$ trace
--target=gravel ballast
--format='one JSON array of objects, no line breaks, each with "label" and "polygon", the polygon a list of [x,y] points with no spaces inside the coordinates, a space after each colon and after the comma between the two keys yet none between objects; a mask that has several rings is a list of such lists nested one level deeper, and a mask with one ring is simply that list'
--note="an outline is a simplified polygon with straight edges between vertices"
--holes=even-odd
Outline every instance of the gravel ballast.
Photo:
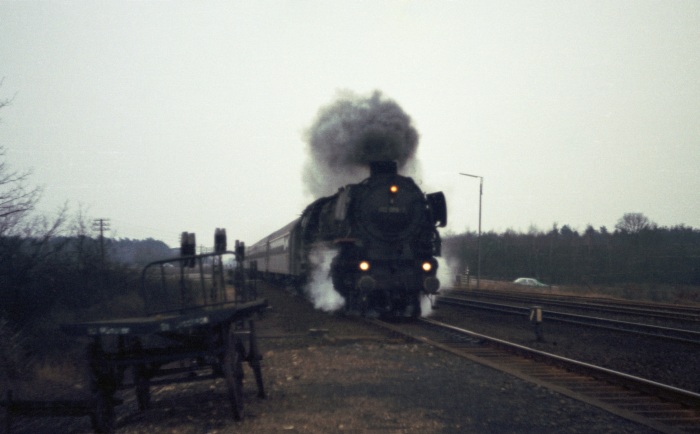
[{"label": "gravel ballast", "polygon": [[[252,373],[246,364],[244,389],[246,418],[239,423],[232,420],[224,380],[161,386],[152,388],[152,408],[139,414],[132,391],[121,393],[126,402],[117,411],[117,433],[328,433],[333,432],[432,433],[497,432],[519,433],[544,432],[571,433],[646,433],[654,430],[536,385],[422,344],[388,338],[379,331],[353,319],[316,311],[302,298],[280,289],[261,287],[262,296],[268,299],[271,309],[256,323],[263,360],[263,372],[267,399],[258,399]],[[70,423],[54,423],[49,419],[15,423],[15,432],[89,432],[89,420],[84,418]]]}]

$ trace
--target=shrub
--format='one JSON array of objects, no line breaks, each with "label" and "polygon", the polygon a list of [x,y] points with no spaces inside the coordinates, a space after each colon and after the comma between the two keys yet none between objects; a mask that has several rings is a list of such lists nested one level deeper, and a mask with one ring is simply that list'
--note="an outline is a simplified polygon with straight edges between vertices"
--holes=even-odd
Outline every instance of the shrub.
[{"label": "shrub", "polygon": [[26,336],[21,332],[15,330],[5,318],[0,317],[0,383],[4,383],[8,380],[20,378],[30,372],[30,358],[28,349]]}]

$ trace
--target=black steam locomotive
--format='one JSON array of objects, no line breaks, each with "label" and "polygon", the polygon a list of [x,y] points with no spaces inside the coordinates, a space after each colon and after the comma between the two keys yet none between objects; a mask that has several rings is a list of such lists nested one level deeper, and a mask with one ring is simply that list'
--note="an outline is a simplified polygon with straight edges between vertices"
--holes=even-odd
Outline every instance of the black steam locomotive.
[{"label": "black steam locomotive", "polygon": [[396,163],[392,161],[379,161],[370,164],[370,177],[359,183],[345,186],[332,196],[320,198],[306,208],[301,217],[249,247],[246,256],[248,267],[257,269],[263,276],[281,278],[301,288],[308,283],[313,269],[311,253],[319,249],[331,249],[335,253],[329,267],[334,289],[345,299],[345,310],[371,316],[417,317],[421,312],[421,294],[434,294],[439,288],[440,283],[436,275],[438,264],[435,257],[440,255],[441,240],[436,228],[446,225],[446,202],[442,192],[424,194],[412,179],[398,174]]}]

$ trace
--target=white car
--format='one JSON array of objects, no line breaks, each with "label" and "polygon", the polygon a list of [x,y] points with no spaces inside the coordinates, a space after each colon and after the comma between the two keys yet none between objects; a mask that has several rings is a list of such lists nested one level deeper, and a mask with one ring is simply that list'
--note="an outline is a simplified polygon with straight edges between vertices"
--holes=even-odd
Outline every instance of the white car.
[{"label": "white car", "polygon": [[549,285],[544,284],[533,278],[518,278],[513,281],[513,283],[521,285],[539,287],[548,287]]}]

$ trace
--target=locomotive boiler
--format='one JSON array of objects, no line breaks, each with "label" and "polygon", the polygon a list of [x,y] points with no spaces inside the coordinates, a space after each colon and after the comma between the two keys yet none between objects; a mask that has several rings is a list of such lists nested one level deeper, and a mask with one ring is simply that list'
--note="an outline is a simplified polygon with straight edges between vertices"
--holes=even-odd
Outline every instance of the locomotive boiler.
[{"label": "locomotive boiler", "polygon": [[321,250],[334,252],[330,266],[330,276],[334,289],[345,299],[345,310],[369,316],[415,317],[421,315],[421,297],[425,294],[434,294],[441,284],[436,276],[441,248],[441,240],[437,228],[446,225],[446,202],[442,192],[424,194],[412,178],[399,175],[395,161],[378,161],[370,163],[370,176],[361,182],[340,188],[336,194],[316,200],[305,209],[301,217],[249,247],[246,258],[249,267],[255,268],[266,277],[282,279],[299,287],[309,284],[310,276],[314,270],[312,254]]}]

